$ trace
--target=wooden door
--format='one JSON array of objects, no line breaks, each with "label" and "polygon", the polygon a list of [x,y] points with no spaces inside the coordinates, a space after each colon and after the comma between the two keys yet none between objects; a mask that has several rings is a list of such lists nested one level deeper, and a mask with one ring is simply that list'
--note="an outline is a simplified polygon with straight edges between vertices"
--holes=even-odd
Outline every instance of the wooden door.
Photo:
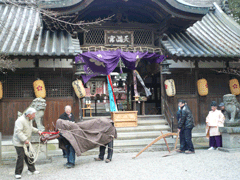
[{"label": "wooden door", "polygon": [[[1,131],[3,135],[13,135],[14,125],[16,120],[18,116],[18,111],[23,112],[31,103],[33,99],[5,99],[0,102],[1,105],[0,108],[1,124],[0,122],[1,127]],[[56,122],[60,115],[64,112],[64,107],[69,104],[72,108],[72,110],[76,120],[78,120],[78,113],[77,109],[73,106],[73,98],[71,97],[66,97],[64,98],[46,98],[47,107],[46,108],[43,120],[43,124],[45,127],[46,131],[51,130],[53,130],[53,125],[52,123],[56,124]]]}]

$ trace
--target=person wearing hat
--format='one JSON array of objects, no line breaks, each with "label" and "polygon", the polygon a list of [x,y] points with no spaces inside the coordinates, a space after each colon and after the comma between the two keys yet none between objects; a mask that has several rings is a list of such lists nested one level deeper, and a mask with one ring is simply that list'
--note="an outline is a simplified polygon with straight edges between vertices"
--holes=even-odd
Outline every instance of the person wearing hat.
[{"label": "person wearing hat", "polygon": [[[36,171],[34,163],[33,164],[29,163],[29,160],[24,151],[24,144],[25,144],[29,145],[32,133],[32,132],[37,133],[38,133],[40,136],[42,132],[36,128],[32,126],[32,121],[35,117],[36,111],[34,108],[28,108],[24,114],[18,118],[15,122],[13,140],[13,144],[16,150],[18,156],[16,164],[15,173],[15,178],[17,179],[21,179],[21,175],[23,170],[24,164],[24,159],[28,167],[28,174],[31,175],[35,174],[39,174],[39,171]],[[29,159],[32,161],[33,161],[33,159]]]},{"label": "person wearing hat", "polygon": [[221,133],[220,133],[218,128],[221,127],[225,126],[224,125],[225,118],[221,110],[217,110],[217,103],[214,101],[212,101],[211,106],[211,110],[206,118],[206,127],[207,137],[209,137],[209,144],[210,148],[207,150],[214,150],[220,148],[218,147],[222,147],[222,140]]},{"label": "person wearing hat", "polygon": [[219,105],[219,107],[221,111],[225,117],[226,119],[226,113],[227,113],[225,109],[225,106],[223,102],[222,101]]}]

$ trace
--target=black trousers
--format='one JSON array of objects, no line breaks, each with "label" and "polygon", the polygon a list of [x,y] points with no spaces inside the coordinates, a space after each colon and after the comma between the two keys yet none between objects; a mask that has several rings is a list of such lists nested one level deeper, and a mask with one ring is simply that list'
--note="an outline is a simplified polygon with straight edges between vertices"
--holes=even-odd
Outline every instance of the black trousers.
[{"label": "black trousers", "polygon": [[181,151],[185,151],[188,150],[187,143],[185,143],[185,133],[184,128],[182,128],[179,134],[180,140],[180,149]]},{"label": "black trousers", "polygon": [[[105,145],[108,146],[108,154],[107,159],[111,160],[112,159],[113,151],[113,140],[107,144]],[[104,159],[105,151],[106,147],[104,146],[100,146],[100,151],[99,158],[103,160]]]},{"label": "black trousers", "polygon": [[[29,172],[30,171],[33,172],[37,169],[35,169],[35,165],[33,164],[29,164],[28,159],[28,158],[25,154],[23,147],[16,147],[15,145],[15,148],[17,152],[18,157],[15,170],[15,174],[17,175],[21,175],[23,170],[24,164],[24,159],[26,163],[28,167]],[[34,159],[30,158],[31,161],[34,161],[32,160]]]},{"label": "black trousers", "polygon": [[193,152],[195,151],[194,148],[192,141],[192,128],[184,128],[186,129],[181,129],[180,134],[180,150],[183,151],[188,150]]}]

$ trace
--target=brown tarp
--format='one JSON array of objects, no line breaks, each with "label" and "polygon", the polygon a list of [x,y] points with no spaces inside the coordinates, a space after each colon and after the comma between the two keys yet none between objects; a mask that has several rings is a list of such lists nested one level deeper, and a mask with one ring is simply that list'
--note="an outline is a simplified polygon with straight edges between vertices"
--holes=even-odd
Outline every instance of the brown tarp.
[{"label": "brown tarp", "polygon": [[64,120],[58,119],[56,123],[56,127],[60,132],[63,137],[66,138],[73,147],[75,151],[77,156],[79,156],[84,152],[94,148],[98,146],[107,144],[108,143],[114,139],[112,138],[117,138],[117,132],[112,120],[108,118],[95,118],[97,119],[87,120],[82,122],[76,123],[66,120]]}]

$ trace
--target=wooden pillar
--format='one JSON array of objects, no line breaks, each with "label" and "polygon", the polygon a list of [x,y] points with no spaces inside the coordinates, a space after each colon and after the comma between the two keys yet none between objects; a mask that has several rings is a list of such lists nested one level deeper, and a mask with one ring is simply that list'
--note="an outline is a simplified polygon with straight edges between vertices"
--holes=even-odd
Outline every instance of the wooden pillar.
[{"label": "wooden pillar", "polygon": [[[82,120],[82,111],[81,107],[82,109],[81,103],[82,99],[79,99],[76,95],[76,94],[73,89],[72,87],[73,99],[73,103],[72,112],[75,118],[75,121],[78,122]],[[76,73],[76,68],[77,67],[73,66],[73,72],[72,81],[76,80],[75,71]],[[74,57],[72,60],[74,61]]]},{"label": "wooden pillar", "polygon": [[2,100],[0,100],[0,113],[1,111],[0,116],[0,132],[3,132],[3,125],[2,122],[3,124],[2,115],[3,110],[2,107]]},{"label": "wooden pillar", "polygon": [[198,62],[196,59],[194,63],[195,67],[195,81],[196,93],[198,108],[197,109],[197,113],[198,113],[196,117],[199,118],[194,121],[199,123],[200,121],[200,112],[201,114],[200,109],[200,105],[199,107],[200,103],[199,97],[200,99],[200,97],[198,93],[197,92],[197,82],[199,78],[199,69]]},{"label": "wooden pillar", "polygon": [[145,101],[141,101],[141,114],[144,115],[145,115]]},{"label": "wooden pillar", "polygon": [[95,101],[94,99],[95,103],[95,116],[97,116],[97,99],[95,95]]},{"label": "wooden pillar", "polygon": [[131,103],[132,101],[131,109],[133,109],[133,106],[134,102],[133,104],[134,96],[133,98],[134,94],[134,88],[132,83],[131,86]]},{"label": "wooden pillar", "polygon": [[160,64],[160,75],[161,89],[161,114],[164,115],[165,114],[165,110],[164,107],[165,109],[164,104],[165,97],[164,88],[164,78],[162,74],[161,75],[162,70],[162,66]]},{"label": "wooden pillar", "polygon": [[130,86],[128,82],[127,87],[127,111],[131,110],[130,109],[129,94],[130,96],[129,92],[130,94]]},{"label": "wooden pillar", "polygon": [[132,100],[133,104],[133,110],[136,111],[136,101],[134,100]]},{"label": "wooden pillar", "polygon": [[226,68],[229,68],[229,61],[226,61]]},{"label": "wooden pillar", "polygon": [[34,64],[37,69],[39,66],[39,59],[35,59],[35,63]]}]

